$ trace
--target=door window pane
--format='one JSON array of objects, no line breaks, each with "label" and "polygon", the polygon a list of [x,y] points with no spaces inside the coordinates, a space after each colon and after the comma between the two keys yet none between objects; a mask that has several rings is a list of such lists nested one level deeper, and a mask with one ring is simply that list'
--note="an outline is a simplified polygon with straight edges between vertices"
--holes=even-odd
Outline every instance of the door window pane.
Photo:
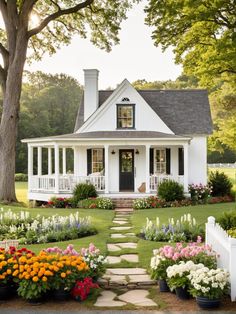
[{"label": "door window pane", "polygon": [[132,156],[132,152],[122,152],[121,155],[121,172],[133,172],[133,165]]}]

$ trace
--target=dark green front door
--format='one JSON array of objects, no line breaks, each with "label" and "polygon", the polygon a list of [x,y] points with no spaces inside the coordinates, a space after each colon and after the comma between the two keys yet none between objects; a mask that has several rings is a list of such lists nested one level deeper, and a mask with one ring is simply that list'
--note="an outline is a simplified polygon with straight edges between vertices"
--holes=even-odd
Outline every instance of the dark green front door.
[{"label": "dark green front door", "polygon": [[129,150],[125,149],[127,150],[120,150],[119,153],[119,190],[122,191],[134,191],[134,150]]}]

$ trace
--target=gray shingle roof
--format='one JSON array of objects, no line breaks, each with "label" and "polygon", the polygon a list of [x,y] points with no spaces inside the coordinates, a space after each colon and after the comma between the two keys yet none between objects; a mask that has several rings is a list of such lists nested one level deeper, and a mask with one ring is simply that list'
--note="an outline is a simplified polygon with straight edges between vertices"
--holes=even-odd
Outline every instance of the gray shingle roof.
[{"label": "gray shingle roof", "polygon": [[[207,91],[198,89],[194,90],[187,89],[185,90],[138,90],[139,93],[156,113],[176,135],[195,135],[212,134],[212,123]],[[76,131],[81,127],[84,122],[84,102],[82,97],[81,104],[78,113],[74,130]],[[99,91],[99,105],[100,107],[113,92],[114,91],[108,90],[106,91]]]}]

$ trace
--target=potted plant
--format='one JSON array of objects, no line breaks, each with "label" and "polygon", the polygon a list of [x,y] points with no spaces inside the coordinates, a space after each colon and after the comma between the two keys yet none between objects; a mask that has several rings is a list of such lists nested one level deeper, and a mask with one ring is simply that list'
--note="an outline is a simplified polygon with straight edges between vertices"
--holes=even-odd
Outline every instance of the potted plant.
[{"label": "potted plant", "polygon": [[53,295],[56,300],[65,300],[69,298],[71,289],[73,288],[77,280],[83,279],[87,274],[89,269],[82,256],[64,255],[60,256],[56,255],[58,260],[53,266],[53,275],[50,279],[50,286],[53,291]]},{"label": "potted plant", "polygon": [[184,300],[189,299],[190,296],[189,291],[190,281],[188,277],[191,271],[203,268],[205,266],[202,264],[195,264],[191,261],[187,261],[187,262],[182,261],[178,264],[176,264],[172,266],[169,266],[166,271],[167,275],[167,281],[169,286],[171,290],[175,290],[176,294],[179,299]]},{"label": "potted plant", "polygon": [[227,292],[228,288],[229,280],[229,273],[224,270],[219,268],[215,269],[210,269],[204,266],[204,268],[192,271],[190,273],[188,277],[190,281],[190,292],[196,299],[198,306],[203,309],[207,309],[216,308],[220,306],[220,302],[223,295]]},{"label": "potted plant", "polygon": [[8,298],[10,294],[10,284],[12,281],[13,264],[13,260],[8,252],[4,249],[0,248],[0,300],[4,300]]},{"label": "potted plant", "polygon": [[150,266],[151,268],[151,278],[157,280],[158,280],[159,287],[161,292],[169,292],[170,290],[167,283],[166,278],[167,280],[167,275],[166,271],[169,266],[173,265],[174,261],[171,259],[166,258],[158,254],[158,250],[154,250],[154,255],[151,260]]}]

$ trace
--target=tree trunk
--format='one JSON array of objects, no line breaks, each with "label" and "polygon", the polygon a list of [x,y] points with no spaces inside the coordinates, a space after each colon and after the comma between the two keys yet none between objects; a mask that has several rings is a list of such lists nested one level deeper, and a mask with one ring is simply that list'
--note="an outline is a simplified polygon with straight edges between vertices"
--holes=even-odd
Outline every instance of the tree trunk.
[{"label": "tree trunk", "polygon": [[7,74],[7,79],[5,87],[3,91],[3,108],[0,127],[0,201],[11,202],[17,201],[15,191],[15,168],[16,146],[17,130],[18,126],[20,103],[20,99],[22,84],[22,77],[24,65],[26,57],[27,45],[27,40],[26,36],[18,36],[16,44],[16,48],[14,58],[11,58]]}]

